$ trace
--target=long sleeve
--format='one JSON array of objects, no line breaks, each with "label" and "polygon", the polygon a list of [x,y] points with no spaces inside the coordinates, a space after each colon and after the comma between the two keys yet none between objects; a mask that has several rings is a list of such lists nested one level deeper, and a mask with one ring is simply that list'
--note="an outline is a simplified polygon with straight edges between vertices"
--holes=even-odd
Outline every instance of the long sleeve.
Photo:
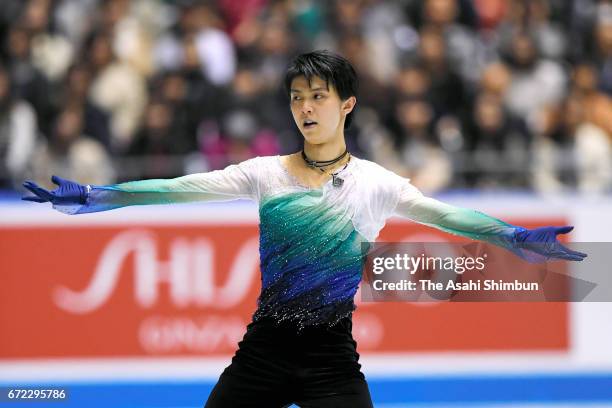
[{"label": "long sleeve", "polygon": [[419,223],[433,227],[449,233],[491,243],[511,250],[520,256],[524,256],[521,250],[515,247],[514,235],[517,230],[522,230],[522,228],[507,223],[478,211],[454,206],[442,202],[432,198],[426,197],[406,179],[396,176],[399,180],[398,195],[393,213],[399,216],[411,219]]},{"label": "long sleeve", "polygon": [[573,227],[548,227],[531,230],[509,224],[475,210],[456,207],[422,195],[420,191],[410,184],[408,180],[395,175],[396,198],[391,207],[394,214],[409,218],[415,221],[453,234],[487,242],[504,248],[530,263],[541,263],[551,259],[579,261],[585,258],[586,254],[564,247],[556,238],[556,234],[569,232]]},{"label": "long sleeve", "polygon": [[55,205],[54,208],[62,212],[70,214],[79,214],[111,210],[122,207],[136,205],[165,204],[204,201],[223,201],[241,198],[248,198],[256,200],[258,196],[257,182],[258,158],[254,158],[235,165],[231,165],[222,170],[216,170],[211,172],[188,175],[172,179],[157,179],[134,181],[105,186],[92,186],[87,201],[84,205],[70,206]]},{"label": "long sleeve", "polygon": [[395,214],[449,233],[487,242],[508,248],[513,249],[515,231],[520,228],[507,223],[478,211],[464,208],[456,207],[428,197],[421,196],[408,201],[399,202]]}]

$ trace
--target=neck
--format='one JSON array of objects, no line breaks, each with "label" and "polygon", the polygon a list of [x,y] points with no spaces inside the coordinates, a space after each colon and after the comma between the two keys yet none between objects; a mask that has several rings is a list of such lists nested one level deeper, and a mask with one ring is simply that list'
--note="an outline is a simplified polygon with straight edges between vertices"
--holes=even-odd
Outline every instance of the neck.
[{"label": "neck", "polygon": [[343,137],[337,142],[330,142],[322,144],[310,144],[305,141],[304,144],[304,151],[308,158],[315,161],[323,161],[330,160],[334,159],[343,153],[346,149],[346,145]]}]

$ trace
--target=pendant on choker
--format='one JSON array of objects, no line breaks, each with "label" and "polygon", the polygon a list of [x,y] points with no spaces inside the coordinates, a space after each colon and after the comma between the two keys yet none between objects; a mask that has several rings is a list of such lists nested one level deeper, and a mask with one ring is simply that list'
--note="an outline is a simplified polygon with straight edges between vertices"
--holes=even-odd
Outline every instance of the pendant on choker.
[{"label": "pendant on choker", "polygon": [[332,174],[332,185],[335,187],[342,187],[344,180],[336,175],[337,174]]}]

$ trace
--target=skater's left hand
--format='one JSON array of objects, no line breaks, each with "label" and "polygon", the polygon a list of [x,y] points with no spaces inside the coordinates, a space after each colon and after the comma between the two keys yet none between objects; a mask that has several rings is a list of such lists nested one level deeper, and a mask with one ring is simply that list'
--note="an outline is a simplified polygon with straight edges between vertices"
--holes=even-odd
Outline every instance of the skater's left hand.
[{"label": "skater's left hand", "polygon": [[588,255],[584,253],[572,250],[562,245],[557,239],[557,234],[564,234],[573,230],[573,226],[556,227],[551,226],[532,229],[520,229],[515,232],[514,238],[516,248],[524,249],[532,251],[542,256],[546,259],[561,259],[575,261],[581,261]]}]

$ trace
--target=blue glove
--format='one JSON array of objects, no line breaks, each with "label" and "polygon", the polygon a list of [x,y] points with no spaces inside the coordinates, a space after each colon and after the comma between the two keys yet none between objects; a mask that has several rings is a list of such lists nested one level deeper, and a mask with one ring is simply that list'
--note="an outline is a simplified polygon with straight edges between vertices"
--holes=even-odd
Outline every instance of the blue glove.
[{"label": "blue glove", "polygon": [[86,204],[87,198],[91,187],[79,184],[78,183],[63,179],[57,176],[52,176],[51,180],[59,187],[54,190],[50,191],[40,187],[35,183],[31,181],[26,181],[22,185],[36,195],[33,196],[22,197],[22,200],[41,203],[46,202],[50,202],[55,205],[65,205]]},{"label": "blue glove", "polygon": [[557,239],[557,234],[564,234],[573,230],[574,226],[552,227],[533,228],[532,230],[521,228],[516,231],[514,236],[515,242],[515,247],[528,250],[542,256],[544,260],[554,258],[575,261],[582,261],[587,255],[587,254],[569,249],[561,244]]}]

